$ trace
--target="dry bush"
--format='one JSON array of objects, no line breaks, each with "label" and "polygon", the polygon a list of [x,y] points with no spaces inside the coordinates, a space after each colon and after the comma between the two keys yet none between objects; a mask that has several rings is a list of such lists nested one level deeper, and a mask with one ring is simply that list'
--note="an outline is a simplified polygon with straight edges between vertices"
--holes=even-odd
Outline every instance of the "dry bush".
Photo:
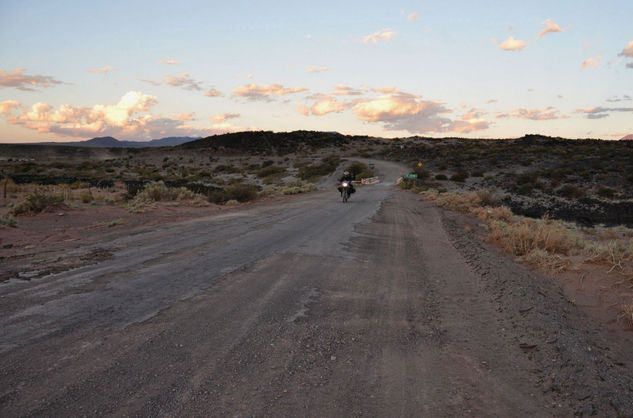
[{"label": "dry bush", "polygon": [[55,207],[60,205],[64,202],[61,197],[42,193],[27,194],[24,200],[15,205],[9,212],[11,215],[16,216],[30,214],[38,214],[49,208]]},{"label": "dry bush", "polygon": [[490,225],[491,229],[490,236],[491,239],[500,243],[506,251],[513,255],[519,256],[523,256],[528,254],[535,249],[540,249],[545,250],[552,254],[557,254],[568,255],[580,247],[581,239],[574,233],[563,226],[560,222],[550,220],[545,217],[539,221],[525,218],[517,222],[508,223],[501,221],[492,221]]},{"label": "dry bush", "polygon": [[195,193],[184,187],[176,188],[171,188],[165,185],[162,181],[148,183],[134,198],[128,205],[128,210],[133,213],[141,213],[153,208],[155,208],[155,202],[162,201],[169,201],[186,202],[190,205],[196,207],[208,206],[208,202],[205,197],[199,194]]},{"label": "dry bush", "polygon": [[532,250],[521,258],[524,262],[555,273],[564,271],[571,266],[571,260],[560,255],[556,254],[551,254],[546,250],[537,248]]},{"label": "dry bush", "polygon": [[285,183],[283,188],[281,189],[281,193],[286,195],[290,195],[304,193],[316,190],[316,185],[312,183],[306,182],[299,180],[296,181],[290,182]]},{"label": "dry bush", "polygon": [[624,321],[629,327],[633,328],[633,301],[630,303],[621,305],[620,310],[620,316],[619,314],[620,319]]},{"label": "dry bush", "polygon": [[481,207],[472,209],[472,213],[476,214],[479,219],[489,223],[494,220],[503,221],[507,223],[511,222],[513,218],[513,213],[508,207],[504,206],[498,207]]},{"label": "dry bush", "polygon": [[469,214],[473,209],[481,206],[481,200],[476,193],[464,194],[445,193],[441,193],[433,200],[437,205],[443,208]]},{"label": "dry bush", "polygon": [[11,214],[8,214],[0,216],[0,228],[9,227],[17,227],[17,222],[15,218]]},{"label": "dry bush", "polygon": [[633,259],[633,238],[629,238],[631,239],[611,240],[605,243],[594,243],[586,244],[584,248],[584,253],[590,258],[586,261],[596,263],[607,263],[615,266],[618,265],[625,261],[629,261]]}]

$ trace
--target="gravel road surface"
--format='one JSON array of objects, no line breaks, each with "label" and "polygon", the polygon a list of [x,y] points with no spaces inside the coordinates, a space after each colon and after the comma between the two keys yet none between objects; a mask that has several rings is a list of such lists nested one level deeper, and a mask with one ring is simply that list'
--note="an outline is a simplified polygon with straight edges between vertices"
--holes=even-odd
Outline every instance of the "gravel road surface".
[{"label": "gravel road surface", "polygon": [[16,279],[0,284],[0,416],[379,416],[633,416],[633,366],[629,340],[619,340],[601,331],[566,301],[550,279],[528,271],[465,232],[460,214],[448,214],[393,186],[402,169],[391,163],[375,162],[383,182],[360,188],[347,205],[342,203],[333,187],[287,201],[170,225],[101,243],[90,249],[112,255],[92,265],[29,281]]}]

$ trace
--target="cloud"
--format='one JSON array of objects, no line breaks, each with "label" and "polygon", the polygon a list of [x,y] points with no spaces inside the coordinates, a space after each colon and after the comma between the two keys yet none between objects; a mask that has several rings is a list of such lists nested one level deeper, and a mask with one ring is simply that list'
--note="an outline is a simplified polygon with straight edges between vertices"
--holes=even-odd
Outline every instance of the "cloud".
[{"label": "cloud", "polygon": [[168,73],[165,77],[164,83],[171,86],[177,87],[181,87],[184,89],[189,90],[202,91],[201,82],[192,79],[188,73],[183,73],[178,76],[173,76]]},{"label": "cloud", "polygon": [[486,104],[491,104],[499,101],[495,99],[490,99],[486,101]]},{"label": "cloud", "polygon": [[330,113],[338,113],[348,109],[351,105],[351,103],[338,101],[333,97],[329,95],[323,95],[315,101],[312,106],[306,106],[301,102],[297,102],[297,108],[300,113],[305,116],[309,116],[311,114],[314,116],[323,116]]},{"label": "cloud", "polygon": [[237,97],[244,98],[250,101],[262,100],[269,101],[275,96],[281,97],[289,94],[293,94],[308,91],[308,89],[304,87],[296,87],[284,88],[281,84],[262,85],[252,83],[254,84],[244,85],[238,87],[232,91],[232,96]]},{"label": "cloud", "polygon": [[250,72],[247,76],[248,79],[252,79],[253,78],[253,74],[251,73]]},{"label": "cloud", "polygon": [[222,96],[222,93],[214,88],[212,88],[203,94],[206,97],[218,97]]},{"label": "cloud", "polygon": [[362,38],[365,45],[372,41],[375,45],[380,41],[387,41],[397,34],[391,29],[383,29],[366,36]]},{"label": "cloud", "polygon": [[25,68],[18,68],[10,72],[2,70],[0,70],[0,88],[12,87],[22,91],[35,91],[34,87],[41,87],[45,88],[52,87],[59,84],[63,84],[64,83],[50,76],[36,75],[28,75],[24,74]]},{"label": "cloud", "polygon": [[539,33],[536,37],[543,37],[549,33],[559,33],[564,31],[568,29],[569,27],[564,29],[560,28],[560,26],[555,23],[550,19],[549,18],[542,23],[546,26]]},{"label": "cloud", "polygon": [[620,56],[633,57],[633,41],[632,41],[627,44],[627,46],[617,55]]},{"label": "cloud", "polygon": [[338,85],[334,87],[335,91],[332,95],[339,96],[358,96],[363,94],[364,93],[360,90],[344,85]]},{"label": "cloud", "polygon": [[580,67],[580,71],[590,68],[596,68],[600,63],[601,57],[599,54],[598,56],[589,58],[582,63]]},{"label": "cloud", "polygon": [[174,114],[173,113],[172,118],[178,120],[185,122],[193,119],[195,112],[191,112],[189,113],[180,113]]},{"label": "cloud", "polygon": [[607,102],[612,102],[629,101],[633,100],[633,99],[631,96],[627,95],[624,95],[620,96],[613,96],[606,99]]},{"label": "cloud", "polygon": [[633,69],[633,62],[629,63],[628,62],[625,66],[627,67],[625,68],[629,68]]},{"label": "cloud", "polygon": [[214,124],[219,124],[224,122],[229,119],[237,118],[241,116],[239,113],[219,113],[221,114],[216,114],[211,116],[210,119]]},{"label": "cloud", "polygon": [[420,15],[418,12],[412,12],[407,16],[407,20],[410,21],[414,21],[418,19]]},{"label": "cloud", "polygon": [[178,75],[165,74],[164,78],[161,82],[157,81],[144,79],[140,79],[138,80],[150,84],[154,86],[166,85],[183,88],[183,89],[193,91],[201,91],[203,82],[192,79],[189,73],[182,73]]},{"label": "cloud", "polygon": [[543,109],[536,109],[518,108],[508,112],[502,112],[496,114],[496,118],[513,118],[530,120],[541,121],[545,120],[564,119],[569,117],[562,114],[561,116],[559,111],[551,106],[549,106]]},{"label": "cloud", "polygon": [[605,118],[609,116],[611,112],[633,112],[633,107],[610,107],[610,108],[598,106],[599,107],[595,107],[584,109],[576,109],[575,113],[580,113],[584,114],[586,119],[600,119]]},{"label": "cloud", "polygon": [[326,72],[330,69],[327,67],[309,66],[311,67],[307,67],[307,72],[312,73]]},{"label": "cloud", "polygon": [[55,133],[60,135],[76,137],[86,137],[98,135],[110,135],[122,138],[156,137],[162,133],[177,134],[187,133],[180,129],[184,123],[180,120],[165,118],[155,118],[151,113],[151,109],[158,103],[156,97],[135,91],[130,91],[121,97],[118,103],[113,105],[96,104],[92,107],[77,107],[65,104],[56,109],[44,102],[35,103],[29,108],[24,109],[21,115],[7,118],[9,123],[31,129],[41,133]]},{"label": "cloud", "polygon": [[169,65],[175,65],[180,64],[178,60],[169,58],[165,59],[163,59],[159,61],[160,64]]},{"label": "cloud", "polygon": [[488,123],[483,120],[459,120],[455,121],[442,115],[452,112],[438,102],[427,100],[421,100],[421,96],[405,92],[393,91],[393,92],[357,103],[352,107],[352,111],[358,119],[367,122],[382,123],[385,130],[403,130],[413,133],[444,132],[456,132],[465,133],[488,128]]},{"label": "cloud", "polygon": [[119,70],[116,68],[111,67],[111,66],[108,65],[101,68],[89,69],[88,72],[93,73],[101,73],[106,74],[110,72],[117,71]]},{"label": "cloud", "polygon": [[19,101],[13,100],[6,100],[8,101],[0,102],[0,116],[4,115],[8,115],[7,116],[11,114],[14,108],[18,108],[20,105]]},{"label": "cloud", "polygon": [[529,44],[525,41],[521,40],[516,40],[511,36],[503,42],[497,46],[500,49],[508,51],[521,51]]}]

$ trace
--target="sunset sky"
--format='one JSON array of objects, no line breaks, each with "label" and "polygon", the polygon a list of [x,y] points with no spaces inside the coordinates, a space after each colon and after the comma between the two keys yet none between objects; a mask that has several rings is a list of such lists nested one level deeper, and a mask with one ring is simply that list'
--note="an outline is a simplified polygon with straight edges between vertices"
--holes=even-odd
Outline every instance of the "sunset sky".
[{"label": "sunset sky", "polygon": [[135,141],[172,136],[202,136],[244,130],[315,130],[389,137],[418,135],[496,138],[516,137],[531,133],[578,138],[616,139],[633,132],[633,1],[611,0],[601,3],[580,0],[540,1],[318,1],[99,1],[0,1],[0,142],[72,141],[106,135]]}]

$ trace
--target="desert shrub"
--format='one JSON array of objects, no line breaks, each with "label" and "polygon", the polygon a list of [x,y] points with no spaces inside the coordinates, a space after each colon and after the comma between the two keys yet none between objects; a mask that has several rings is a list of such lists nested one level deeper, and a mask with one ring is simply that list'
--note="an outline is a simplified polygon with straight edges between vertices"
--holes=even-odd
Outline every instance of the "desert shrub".
[{"label": "desert shrub", "polygon": [[17,226],[17,222],[14,216],[10,214],[5,214],[7,215],[0,216],[0,228],[7,227],[15,227]]},{"label": "desert shrub", "polygon": [[465,194],[445,193],[440,193],[433,200],[437,205],[446,209],[452,210],[464,213],[470,213],[473,209],[481,206],[481,200],[476,193]]},{"label": "desert shrub", "polygon": [[169,187],[161,181],[156,182],[148,183],[134,198],[128,205],[129,211],[135,213],[143,212],[148,209],[155,207],[154,202],[163,201],[175,201],[182,202],[187,201],[191,206],[198,207],[209,205],[203,195],[195,193],[184,187]]},{"label": "desert shrub", "polygon": [[472,177],[484,177],[484,172],[480,170],[476,170],[471,173]]},{"label": "desert shrub", "polygon": [[524,256],[536,249],[540,249],[545,250],[552,254],[557,254],[568,255],[573,251],[580,247],[581,239],[564,227],[560,222],[550,220],[546,217],[540,220],[536,220],[524,218],[517,222],[508,223],[501,221],[493,221],[490,225],[491,229],[490,236],[491,239],[500,243],[506,251],[513,255],[520,256]]},{"label": "desert shrub", "polygon": [[613,265],[621,264],[621,262],[633,259],[633,239],[629,238],[630,239],[611,240],[605,243],[590,243],[586,244],[583,251],[590,258],[586,261],[597,263],[607,263]]},{"label": "desert shrub", "polygon": [[61,197],[48,194],[37,193],[27,194],[24,200],[15,205],[10,211],[9,213],[14,216],[33,214],[37,214],[49,208],[60,205],[63,201]]},{"label": "desert shrub", "polygon": [[257,177],[263,178],[275,175],[285,174],[286,172],[286,168],[282,167],[269,165],[269,166],[264,167],[257,171],[256,176],[257,174]]},{"label": "desert shrub", "polygon": [[585,191],[581,188],[570,184],[566,184],[557,190],[557,194],[564,197],[569,198],[574,198],[578,199],[585,196]]},{"label": "desert shrub", "polygon": [[517,185],[530,184],[534,184],[538,181],[538,176],[536,172],[525,172],[520,174],[516,177],[516,181]]},{"label": "desert shrub", "polygon": [[495,207],[500,205],[500,202],[498,198],[491,192],[488,190],[482,189],[475,192],[477,196],[480,200],[482,206],[488,206]]},{"label": "desert shrub", "polygon": [[274,162],[273,160],[266,160],[268,161],[264,161],[261,166],[263,168],[271,166],[275,163]]},{"label": "desert shrub", "polygon": [[517,193],[521,195],[529,195],[533,192],[534,188],[534,184],[530,183],[524,183],[519,186],[517,190]]},{"label": "desert shrub", "polygon": [[431,176],[431,172],[423,167],[419,167],[416,165],[413,169],[413,173],[417,174],[418,175],[418,179],[422,180],[426,180],[427,179]]},{"label": "desert shrub", "polygon": [[597,190],[597,194],[601,197],[611,199],[614,197],[615,192],[616,191],[608,187],[600,185]]},{"label": "desert shrub", "polygon": [[499,221],[503,221],[507,223],[511,222],[513,218],[513,213],[509,208],[504,206],[494,207],[484,206],[486,207],[478,207],[471,209],[471,212],[475,214],[480,219],[487,222],[490,222],[494,220]]},{"label": "desert shrub", "polygon": [[82,202],[83,203],[87,204],[92,202],[94,199],[94,197],[90,191],[80,194],[80,199]]},{"label": "desert shrub", "polygon": [[299,177],[304,180],[312,180],[331,173],[336,170],[340,162],[340,158],[337,156],[329,156],[322,159],[320,164],[316,165],[309,165],[301,167],[298,174]]},{"label": "desert shrub", "polygon": [[241,170],[238,168],[231,165],[219,165],[215,167],[214,172],[217,173],[226,173],[230,174],[235,173],[239,173]]},{"label": "desert shrub", "polygon": [[459,170],[450,177],[450,180],[458,182],[463,182],[469,177],[467,172],[463,170]]},{"label": "desert shrub", "polygon": [[571,260],[558,254],[551,254],[546,250],[537,248],[532,250],[522,257],[520,258],[523,262],[542,268],[555,273],[562,272],[568,269],[571,264]]},{"label": "desert shrub", "polygon": [[304,182],[300,180],[295,181],[286,183],[280,192],[286,195],[290,195],[309,192],[315,190],[317,186],[312,183]]},{"label": "desert shrub", "polygon": [[211,192],[208,198],[211,203],[222,204],[234,199],[239,202],[245,202],[257,199],[258,189],[256,186],[246,184],[236,183],[223,190],[219,190]]},{"label": "desert shrub", "polygon": [[362,178],[368,178],[374,176],[374,171],[365,164],[361,162],[355,161],[345,169],[356,179],[359,180]]},{"label": "desert shrub", "polygon": [[443,174],[437,174],[436,176],[435,174],[435,179],[438,180],[447,180],[447,176]]},{"label": "desert shrub", "polygon": [[630,328],[633,328],[633,301],[630,302],[632,303],[622,304],[620,307],[620,313],[619,318],[625,322]]}]

